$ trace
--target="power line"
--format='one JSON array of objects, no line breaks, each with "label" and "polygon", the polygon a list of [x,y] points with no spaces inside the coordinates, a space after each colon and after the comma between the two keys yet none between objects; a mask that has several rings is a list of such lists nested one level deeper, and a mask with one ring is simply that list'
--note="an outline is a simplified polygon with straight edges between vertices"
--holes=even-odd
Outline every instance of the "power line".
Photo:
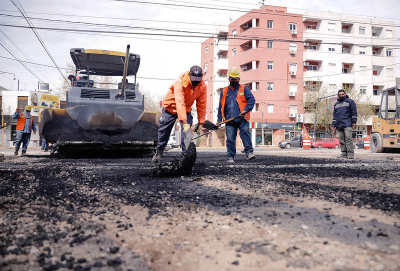
[{"label": "power line", "polygon": [[21,65],[25,67],[30,73],[40,81],[43,82],[35,73],[31,70],[21,61],[7,48],[4,44],[0,42],[0,45],[8,52],[18,61],[19,61]]},{"label": "power line", "polygon": [[[58,67],[58,66],[51,54],[45,45],[39,34],[36,30],[32,23],[30,21],[25,12],[25,11],[22,6],[19,2],[18,0],[14,0],[10,0],[14,5],[21,13],[24,17],[30,27],[46,52],[54,64],[57,68],[61,75],[68,84],[68,80],[67,79]],[[19,3],[17,5],[16,3]],[[18,7],[18,5],[19,5],[20,7]],[[13,1],[17,1],[15,2]]]},{"label": "power line", "polygon": [[[201,31],[199,35],[190,35],[170,34],[154,33],[136,32],[113,31],[112,33],[122,34],[131,35],[137,35],[160,36],[174,37],[187,38],[208,38],[212,37],[212,34],[205,35],[201,33]],[[103,33],[110,34],[112,32],[106,31],[100,30],[78,29],[57,28],[51,27],[35,27],[36,29],[47,30],[59,31],[64,32],[70,32],[77,33],[81,32],[88,33]],[[243,37],[239,37],[237,36],[234,38],[227,37],[227,39],[246,40],[257,39],[261,41],[272,41],[270,40],[281,42],[289,42],[304,43],[304,40],[277,39],[265,38],[255,36]],[[32,28],[28,26],[17,25],[5,24],[0,24],[2,26],[14,27],[19,28]],[[394,48],[393,44],[385,45],[387,44],[376,44],[375,46],[389,47]],[[342,45],[342,43],[323,42],[319,42],[319,44],[323,44]],[[370,46],[370,44],[351,44],[357,46]],[[192,33],[196,34],[196,32]]]}]

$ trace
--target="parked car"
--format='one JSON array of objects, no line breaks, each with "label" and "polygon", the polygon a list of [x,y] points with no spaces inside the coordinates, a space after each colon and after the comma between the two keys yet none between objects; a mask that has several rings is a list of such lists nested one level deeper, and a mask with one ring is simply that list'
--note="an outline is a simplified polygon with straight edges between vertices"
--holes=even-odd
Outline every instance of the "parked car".
[{"label": "parked car", "polygon": [[282,148],[301,147],[300,146],[300,141],[299,137],[293,137],[295,138],[290,138],[286,140],[279,142],[278,146]]},{"label": "parked car", "polygon": [[338,139],[336,138],[322,138],[312,143],[312,147],[315,148],[333,148],[337,149],[340,147],[340,143]]},{"label": "parked car", "polygon": [[358,140],[354,140],[354,148],[357,149],[364,149],[364,139],[360,139]]}]

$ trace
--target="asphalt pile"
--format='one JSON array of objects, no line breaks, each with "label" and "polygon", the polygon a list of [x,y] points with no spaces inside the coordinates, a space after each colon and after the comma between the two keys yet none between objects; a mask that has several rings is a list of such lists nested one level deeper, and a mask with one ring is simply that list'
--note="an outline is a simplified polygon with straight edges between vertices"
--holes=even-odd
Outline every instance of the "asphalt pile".
[{"label": "asphalt pile", "polygon": [[78,125],[77,121],[69,118],[60,118],[56,120],[49,121],[43,126],[42,136],[49,141],[75,141],[90,142],[106,144],[114,144],[122,142],[137,141],[158,141],[158,125],[145,121],[137,121],[131,129],[119,129],[111,131],[91,130],[84,130]]},{"label": "asphalt pile", "polygon": [[157,177],[169,177],[186,176],[190,176],[196,161],[197,155],[195,143],[191,142],[188,149],[186,151],[186,155],[184,156],[179,155],[179,157],[174,159],[173,161],[165,162],[159,164],[152,172],[152,176]]},{"label": "asphalt pile", "polygon": [[[184,214],[188,219],[203,209],[214,214],[201,219],[201,224],[195,224],[198,230],[217,225],[211,220],[221,217],[232,220],[230,231],[238,232],[244,224],[275,229],[274,226],[307,241],[307,245],[315,247],[315,240],[324,239],[324,245],[331,243],[346,245],[354,256],[361,250],[368,252],[364,256],[379,254],[384,264],[387,256],[400,254],[398,246],[400,242],[400,225],[382,222],[375,219],[351,219],[344,213],[337,215],[331,213],[330,202],[365,210],[374,209],[395,217],[400,214],[399,169],[397,162],[389,161],[345,161],[341,160],[258,155],[255,161],[248,161],[245,156],[238,154],[233,165],[225,164],[225,153],[197,153],[193,142],[187,151],[187,157],[180,160],[177,166],[165,169],[154,175],[150,158],[126,159],[58,159],[27,157],[7,158],[0,165],[0,270],[150,270],[143,255],[139,255],[124,246],[121,237],[110,238],[109,231],[101,222],[110,217],[118,217],[113,223],[118,230],[132,236],[136,234],[135,227],[121,211],[124,206],[139,206],[145,208],[147,225],[158,225],[157,216],[164,218],[172,216],[171,209]],[[314,254],[294,243],[285,249],[270,241],[260,240],[228,241],[218,235],[218,240],[227,254],[238,253],[264,255],[274,261],[283,261],[289,267],[317,270],[339,261],[351,261],[353,257],[339,259],[322,249]],[[306,200],[324,200],[327,204],[323,211],[311,207],[297,206],[284,201],[289,197],[300,202]],[[397,270],[383,267],[379,268],[371,267],[370,270]],[[244,266],[239,257],[232,265]],[[184,230],[179,237],[192,233]],[[199,248],[206,243],[198,239]],[[219,260],[220,254],[209,255]],[[241,229],[243,237],[249,233]],[[214,269],[219,270],[219,264],[214,264]],[[216,238],[214,234],[203,238]],[[188,224],[196,222],[189,219]],[[240,192],[233,187],[240,187]]]}]

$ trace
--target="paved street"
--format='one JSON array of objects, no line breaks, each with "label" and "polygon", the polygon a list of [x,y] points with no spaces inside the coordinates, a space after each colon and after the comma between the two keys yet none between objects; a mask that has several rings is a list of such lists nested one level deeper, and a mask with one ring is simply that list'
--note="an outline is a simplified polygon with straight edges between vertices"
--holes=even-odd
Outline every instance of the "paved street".
[{"label": "paved street", "polygon": [[[29,149],[27,157],[13,156],[12,149],[1,149],[6,158],[0,165],[0,256],[2,270],[91,270],[277,270],[399,270],[400,218],[399,154],[373,154],[366,150],[356,150],[356,160],[338,159],[339,150],[256,149],[256,160],[246,161],[244,154],[238,154],[234,165],[225,164],[225,149],[197,148],[197,160],[191,176],[164,177],[153,173],[160,169],[150,162],[150,157],[73,159],[50,155],[37,149]],[[163,166],[179,156],[178,149],[166,152]]]}]

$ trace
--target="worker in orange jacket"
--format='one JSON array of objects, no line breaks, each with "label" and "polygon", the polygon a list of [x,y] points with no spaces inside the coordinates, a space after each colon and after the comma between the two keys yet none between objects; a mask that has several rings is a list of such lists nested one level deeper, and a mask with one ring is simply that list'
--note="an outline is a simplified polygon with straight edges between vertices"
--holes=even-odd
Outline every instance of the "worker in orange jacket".
[{"label": "worker in orange jacket", "polygon": [[36,133],[36,127],[34,119],[34,117],[30,114],[31,110],[31,106],[27,105],[23,113],[20,113],[18,107],[12,117],[14,119],[18,119],[16,129],[17,136],[16,134],[15,148],[14,155],[18,155],[18,153],[21,143],[23,144],[22,155],[22,156],[26,156],[26,152],[30,139],[32,130],[33,130],[35,135]]},{"label": "worker in orange jacket", "polygon": [[[162,105],[163,107],[158,130],[158,144],[156,152],[152,160],[155,163],[160,163],[163,152],[166,146],[176,119],[178,119],[181,125],[181,142],[183,142],[187,131],[189,130],[192,124],[193,118],[191,114],[191,108],[195,101],[197,110],[199,125],[204,124],[206,114],[207,92],[207,88],[206,84],[202,78],[203,75],[202,70],[199,66],[193,66],[190,70],[179,75],[179,77],[171,86],[165,97]],[[186,151],[185,144],[181,144],[182,148],[182,155],[186,155]]]}]

